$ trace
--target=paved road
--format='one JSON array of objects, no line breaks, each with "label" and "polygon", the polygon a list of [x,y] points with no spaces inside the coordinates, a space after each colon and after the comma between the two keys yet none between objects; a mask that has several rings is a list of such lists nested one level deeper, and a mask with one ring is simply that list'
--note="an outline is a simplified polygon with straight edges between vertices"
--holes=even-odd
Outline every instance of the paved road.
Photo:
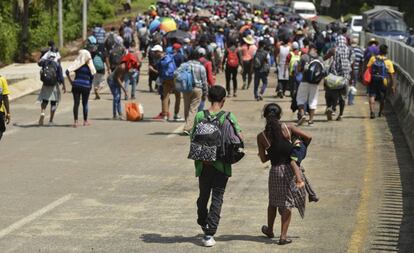
[{"label": "paved road", "polygon": [[[323,112],[323,93],[319,99],[321,103],[314,128],[303,127],[315,137],[304,164],[308,174],[321,199],[319,203],[308,205],[304,221],[295,211],[289,234],[295,241],[290,245],[278,246],[275,240],[269,240],[261,235],[260,228],[266,221],[268,165],[259,163],[255,137],[265,124],[260,114],[264,103],[277,101],[285,109],[284,120],[291,121],[296,117],[289,110],[289,99],[273,99],[273,89],[268,89],[264,102],[252,101],[252,91],[241,91],[238,98],[230,98],[224,106],[237,115],[246,137],[247,157],[234,167],[234,175],[229,181],[222,213],[222,220],[217,236],[217,245],[212,250],[200,247],[201,232],[196,223],[197,182],[191,161],[186,159],[189,140],[175,134],[182,124],[148,121],[134,123],[111,120],[111,97],[107,92],[101,101],[90,100],[90,115],[92,126],[72,129],[71,94],[64,95],[56,117],[57,127],[37,127],[35,123],[39,115],[39,104],[35,103],[37,94],[31,94],[12,103],[14,126],[10,127],[0,146],[0,252],[239,252],[360,252],[375,251],[410,252],[413,246],[414,229],[414,176],[411,157],[393,113],[388,110],[385,118],[369,120],[365,96],[357,96],[357,106],[348,107],[343,122],[326,122]],[[148,118],[158,113],[160,109],[159,97],[146,92],[145,80],[140,83],[138,100],[143,103]]]}]

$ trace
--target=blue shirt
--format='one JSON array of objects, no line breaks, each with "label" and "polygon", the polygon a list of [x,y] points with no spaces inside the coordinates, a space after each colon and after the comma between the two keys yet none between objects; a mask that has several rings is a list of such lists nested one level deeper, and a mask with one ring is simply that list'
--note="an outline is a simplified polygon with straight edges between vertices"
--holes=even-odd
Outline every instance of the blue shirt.
[{"label": "blue shirt", "polygon": [[97,43],[100,44],[104,44],[105,40],[106,33],[104,29],[101,27],[95,27],[93,30],[93,36],[97,39]]},{"label": "blue shirt", "polygon": [[75,71],[75,78],[73,82],[73,86],[83,87],[87,88],[91,88],[92,86],[93,76],[87,64],[84,65]]}]

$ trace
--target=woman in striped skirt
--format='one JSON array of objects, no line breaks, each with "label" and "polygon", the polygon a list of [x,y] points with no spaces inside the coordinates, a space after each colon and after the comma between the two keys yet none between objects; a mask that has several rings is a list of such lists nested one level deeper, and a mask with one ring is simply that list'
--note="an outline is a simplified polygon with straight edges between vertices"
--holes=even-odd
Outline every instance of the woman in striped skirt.
[{"label": "woman in striped skirt", "polygon": [[269,192],[268,219],[268,225],[262,227],[262,232],[270,238],[274,237],[273,229],[277,211],[281,216],[281,220],[282,226],[279,241],[280,245],[291,243],[291,240],[287,238],[287,233],[291,218],[291,209],[295,207],[302,207],[304,210],[304,202],[300,204],[291,192],[290,184],[294,179],[294,172],[290,165],[292,146],[290,136],[294,135],[301,138],[305,142],[310,142],[311,137],[293,125],[286,125],[280,121],[282,113],[281,107],[274,102],[265,106],[264,111],[264,116],[266,120],[266,125],[265,130],[258,135],[257,138],[260,160],[264,163],[270,160],[272,165],[269,175]]}]

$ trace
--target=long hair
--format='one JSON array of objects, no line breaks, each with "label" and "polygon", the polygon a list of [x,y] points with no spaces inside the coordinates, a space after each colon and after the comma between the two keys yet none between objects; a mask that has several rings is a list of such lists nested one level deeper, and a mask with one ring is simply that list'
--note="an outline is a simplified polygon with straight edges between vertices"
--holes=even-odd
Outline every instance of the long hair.
[{"label": "long hair", "polygon": [[275,103],[271,103],[264,106],[263,115],[266,120],[265,133],[268,138],[270,138],[272,143],[274,143],[280,140],[283,136],[282,130],[280,122],[282,111],[281,107],[277,104]]}]

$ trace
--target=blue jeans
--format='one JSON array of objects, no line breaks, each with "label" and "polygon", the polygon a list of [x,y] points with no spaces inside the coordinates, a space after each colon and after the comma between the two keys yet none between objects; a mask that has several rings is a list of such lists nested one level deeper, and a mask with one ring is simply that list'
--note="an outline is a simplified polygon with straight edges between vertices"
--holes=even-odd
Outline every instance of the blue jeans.
[{"label": "blue jeans", "polygon": [[203,111],[205,106],[205,101],[203,100],[202,99],[198,108],[198,112]]},{"label": "blue jeans", "polygon": [[268,73],[266,72],[261,72],[256,70],[255,72],[254,79],[254,97],[257,99],[259,97],[258,90],[260,82],[260,80],[263,82],[260,93],[260,95],[263,95],[267,87],[268,83]]},{"label": "blue jeans", "polygon": [[115,81],[108,79],[108,84],[110,88],[111,92],[113,96],[113,117],[116,117],[118,112],[119,117],[120,116],[122,115],[121,98],[121,88]]},{"label": "blue jeans", "polygon": [[[136,89],[137,83],[139,76],[139,72],[135,70],[136,71],[126,73],[124,77],[124,85],[126,90],[128,91],[128,86],[131,85],[131,98],[135,98]],[[125,98],[128,99],[128,97]]]}]

